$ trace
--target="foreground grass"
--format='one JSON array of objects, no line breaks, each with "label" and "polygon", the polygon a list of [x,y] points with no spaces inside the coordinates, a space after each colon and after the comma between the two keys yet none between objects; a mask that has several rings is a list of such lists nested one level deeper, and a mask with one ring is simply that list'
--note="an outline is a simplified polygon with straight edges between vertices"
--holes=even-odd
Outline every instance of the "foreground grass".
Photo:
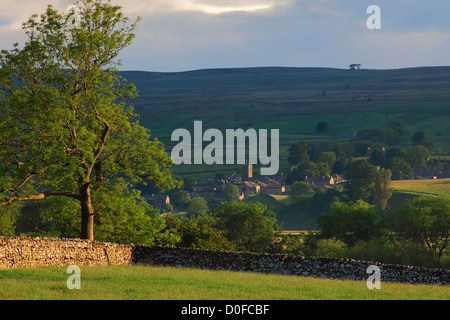
[{"label": "foreground grass", "polygon": [[196,269],[144,266],[108,266],[106,267],[81,267],[81,290],[69,290],[66,285],[69,274],[66,274],[66,268],[58,267],[50,267],[26,269],[0,270],[0,299],[46,299],[64,299],[131,300],[135,299],[164,300],[316,300],[320,299],[333,300],[355,299],[360,300],[401,300],[450,299],[450,286],[413,285],[388,283],[381,282],[381,290],[368,290],[365,281],[336,280],[277,275],[271,275],[241,272],[201,270]]}]

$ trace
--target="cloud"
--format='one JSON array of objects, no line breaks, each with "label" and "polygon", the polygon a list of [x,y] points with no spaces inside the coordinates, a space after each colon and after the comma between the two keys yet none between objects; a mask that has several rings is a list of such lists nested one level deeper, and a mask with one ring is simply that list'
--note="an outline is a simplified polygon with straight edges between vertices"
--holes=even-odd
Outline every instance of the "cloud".
[{"label": "cloud", "polygon": [[407,67],[411,66],[434,65],[448,65],[448,59],[447,54],[450,49],[450,31],[443,31],[431,28],[427,30],[407,32],[381,32],[358,37],[354,43],[355,47],[360,51],[361,57],[365,57],[370,64],[382,68]]},{"label": "cloud", "polygon": [[251,13],[264,12],[291,4],[293,0],[248,0],[244,1],[240,0],[158,0],[150,2],[145,2],[134,0],[121,0],[116,2],[124,7],[126,12],[144,14],[152,14],[174,12],[186,12],[188,11],[214,15],[224,14],[238,12],[244,12]]},{"label": "cloud", "polygon": [[31,15],[36,14],[41,14],[44,12],[48,5],[52,5],[56,9],[62,11],[66,10],[74,2],[70,0],[48,0],[44,2],[40,1],[30,0],[23,0],[19,1],[15,0],[2,0],[2,8],[8,8],[2,11],[2,16],[8,20],[8,24],[2,24],[2,28],[12,30],[17,29],[21,29],[23,23],[29,19]]}]

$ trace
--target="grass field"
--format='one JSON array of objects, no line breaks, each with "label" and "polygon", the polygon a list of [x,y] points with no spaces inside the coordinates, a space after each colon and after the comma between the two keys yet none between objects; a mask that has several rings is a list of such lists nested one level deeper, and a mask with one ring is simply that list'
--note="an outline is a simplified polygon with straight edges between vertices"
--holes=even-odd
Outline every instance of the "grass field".
[{"label": "grass field", "polygon": [[367,300],[446,300],[450,298],[450,286],[413,285],[381,282],[381,290],[369,290],[364,281],[321,279],[305,277],[260,274],[245,272],[217,271],[182,268],[143,266],[108,266],[106,267],[81,267],[81,289],[69,290],[66,285],[69,276],[66,272],[66,268],[58,267],[49,267],[26,269],[0,270],[0,299],[63,300],[89,299],[104,300],[206,300]]},{"label": "grass field", "polygon": [[428,179],[424,180],[400,180],[392,181],[392,187],[394,191],[399,192],[412,194],[419,195],[427,195],[446,196],[450,196],[450,179]]}]

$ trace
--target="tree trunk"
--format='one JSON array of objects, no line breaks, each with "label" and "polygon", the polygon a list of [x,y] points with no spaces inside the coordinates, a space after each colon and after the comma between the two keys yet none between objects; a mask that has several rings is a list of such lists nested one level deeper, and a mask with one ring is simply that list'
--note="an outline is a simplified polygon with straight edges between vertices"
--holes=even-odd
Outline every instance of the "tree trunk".
[{"label": "tree trunk", "polygon": [[81,227],[81,238],[89,240],[94,241],[94,211],[92,206],[91,197],[90,182],[86,182],[82,187],[80,191],[81,195],[81,212],[82,216]]}]

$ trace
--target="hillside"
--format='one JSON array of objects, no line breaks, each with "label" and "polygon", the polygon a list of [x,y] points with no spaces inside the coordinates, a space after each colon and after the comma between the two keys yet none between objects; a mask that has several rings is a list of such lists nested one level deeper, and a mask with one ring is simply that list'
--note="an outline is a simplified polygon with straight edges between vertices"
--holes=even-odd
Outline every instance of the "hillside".
[{"label": "hillside", "polygon": [[[135,110],[140,116],[140,123],[151,129],[153,134],[166,144],[169,152],[175,144],[170,141],[170,135],[176,128],[185,128],[192,132],[194,120],[203,120],[203,130],[210,128],[226,129],[231,128],[280,129],[281,165],[286,166],[287,148],[293,143],[302,140],[311,142],[325,140],[335,137],[345,139],[347,134],[366,128],[375,128],[393,121],[399,122],[411,132],[424,131],[428,137],[442,148],[442,153],[450,153],[450,89],[450,67],[428,67],[393,70],[363,70],[355,71],[326,68],[290,68],[267,67],[261,68],[215,69],[173,73],[161,73],[134,71],[125,71],[120,74],[138,87],[139,96],[134,102]],[[224,166],[192,165],[174,168],[176,172],[198,172],[236,169]],[[316,135],[314,128],[319,121],[327,121],[331,130],[326,134]],[[410,135],[403,139],[401,146],[410,145]]]}]

